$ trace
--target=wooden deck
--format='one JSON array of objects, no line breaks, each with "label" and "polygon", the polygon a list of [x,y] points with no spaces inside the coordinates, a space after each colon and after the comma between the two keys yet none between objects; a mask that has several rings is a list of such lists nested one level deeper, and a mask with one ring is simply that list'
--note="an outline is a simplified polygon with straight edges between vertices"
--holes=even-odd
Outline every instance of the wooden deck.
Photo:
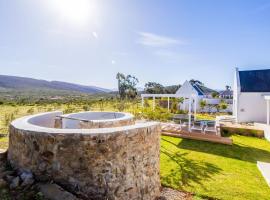
[{"label": "wooden deck", "polygon": [[165,135],[175,137],[190,139],[198,140],[202,141],[206,141],[211,142],[223,144],[232,145],[232,141],[233,142],[231,138],[223,137],[222,138],[219,134],[217,135],[213,134],[215,133],[203,133],[195,131],[191,132],[188,131],[187,128],[179,128],[181,127],[177,124],[168,124],[164,123],[163,125],[162,123],[162,135]]}]

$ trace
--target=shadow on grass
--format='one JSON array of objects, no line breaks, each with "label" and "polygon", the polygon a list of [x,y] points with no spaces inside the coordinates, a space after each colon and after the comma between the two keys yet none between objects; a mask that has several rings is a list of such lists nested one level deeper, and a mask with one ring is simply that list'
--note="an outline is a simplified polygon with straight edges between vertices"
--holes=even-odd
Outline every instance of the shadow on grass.
[{"label": "shadow on grass", "polygon": [[170,158],[170,160],[174,162],[176,165],[176,167],[172,168],[169,173],[165,176],[162,176],[161,178],[164,185],[170,186],[174,185],[175,186],[179,189],[183,189],[183,187],[188,186],[193,187],[192,185],[193,183],[200,184],[202,188],[203,187],[204,187],[202,183],[203,182],[208,179],[211,179],[212,175],[216,174],[221,172],[221,169],[215,165],[207,162],[199,162],[187,158],[185,157],[189,154],[187,153],[174,152],[170,151],[167,147],[161,146],[161,154],[163,154]]},{"label": "shadow on grass", "polygon": [[[258,161],[266,162],[270,162],[270,152],[268,151],[253,147],[249,146],[236,144],[230,145],[217,144],[208,142],[185,139],[182,139],[180,143],[176,146],[179,148],[195,151],[207,153],[225,157],[236,159],[249,162],[255,163]],[[174,144],[167,140],[166,141],[172,143],[170,144]]]}]

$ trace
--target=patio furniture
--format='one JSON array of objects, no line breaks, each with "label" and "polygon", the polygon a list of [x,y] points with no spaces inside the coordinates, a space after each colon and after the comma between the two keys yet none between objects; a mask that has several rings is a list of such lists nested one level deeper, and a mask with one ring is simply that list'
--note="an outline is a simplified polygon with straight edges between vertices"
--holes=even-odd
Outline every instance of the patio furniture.
[{"label": "patio furniture", "polygon": [[191,126],[191,131],[199,131],[203,133],[204,129],[204,123],[201,121],[194,121],[192,127]]},{"label": "patio furniture", "polygon": [[[189,115],[187,114],[175,114],[172,118],[172,120],[176,123],[178,123],[184,126],[186,126],[188,123],[189,119]],[[191,124],[194,120],[194,115],[191,115]]]},{"label": "patio furniture", "polygon": [[215,121],[210,121],[206,122],[205,126],[204,133],[210,132],[211,133],[215,133],[217,136],[217,126]]}]

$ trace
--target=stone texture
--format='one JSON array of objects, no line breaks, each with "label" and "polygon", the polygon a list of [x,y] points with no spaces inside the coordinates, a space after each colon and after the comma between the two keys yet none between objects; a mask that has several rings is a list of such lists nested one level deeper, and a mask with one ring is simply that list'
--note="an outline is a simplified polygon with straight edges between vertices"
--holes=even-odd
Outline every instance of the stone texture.
[{"label": "stone texture", "polygon": [[40,191],[44,196],[46,199],[53,200],[78,200],[78,198],[72,194],[66,191],[58,185],[56,184],[39,184],[38,187]]},{"label": "stone texture", "polygon": [[80,121],[79,126],[82,129],[102,128],[106,128],[117,127],[131,125],[135,124],[135,122],[133,118],[129,118],[127,119],[122,119],[113,121],[113,120],[106,121],[106,120],[88,121]]},{"label": "stone texture", "polygon": [[10,189],[14,189],[18,187],[20,183],[20,179],[18,176],[13,179],[11,181],[10,185]]},{"label": "stone texture", "polygon": [[10,126],[8,159],[13,167],[25,169],[32,171],[37,180],[52,180],[75,194],[82,194],[89,199],[128,200],[152,200],[159,196],[160,191],[159,160],[160,134],[160,126],[156,123],[150,123],[150,125],[140,126],[127,129],[116,128],[114,132],[108,133],[89,134],[71,133],[65,134],[63,129],[63,133],[48,133],[19,129],[12,125]]},{"label": "stone texture", "polygon": [[23,187],[31,185],[34,183],[34,178],[32,173],[30,172],[24,171],[26,172],[22,172],[20,175],[20,179],[21,177],[22,182],[21,186]]}]

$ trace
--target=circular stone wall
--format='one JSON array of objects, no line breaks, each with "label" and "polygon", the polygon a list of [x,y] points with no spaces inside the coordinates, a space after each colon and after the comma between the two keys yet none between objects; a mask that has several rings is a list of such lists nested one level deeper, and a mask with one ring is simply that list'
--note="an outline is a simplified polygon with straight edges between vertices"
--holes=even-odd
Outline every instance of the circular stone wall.
[{"label": "circular stone wall", "polygon": [[13,121],[10,127],[8,158],[13,167],[26,169],[32,171],[37,179],[43,180],[52,180],[74,193],[83,195],[87,199],[107,199],[111,200],[115,199],[124,200],[152,200],[159,196],[160,183],[159,168],[159,160],[160,128],[159,123],[153,122],[143,123],[126,126],[112,128],[90,129],[53,129],[55,117],[62,113],[53,112],[26,117]]},{"label": "circular stone wall", "polygon": [[121,126],[125,126],[135,124],[134,120],[134,116],[128,113],[114,112],[94,112],[90,111],[92,112],[82,112],[63,115],[59,116],[59,120],[61,120],[60,124],[62,124],[62,128],[79,128],[83,129],[102,128],[117,127]]}]

